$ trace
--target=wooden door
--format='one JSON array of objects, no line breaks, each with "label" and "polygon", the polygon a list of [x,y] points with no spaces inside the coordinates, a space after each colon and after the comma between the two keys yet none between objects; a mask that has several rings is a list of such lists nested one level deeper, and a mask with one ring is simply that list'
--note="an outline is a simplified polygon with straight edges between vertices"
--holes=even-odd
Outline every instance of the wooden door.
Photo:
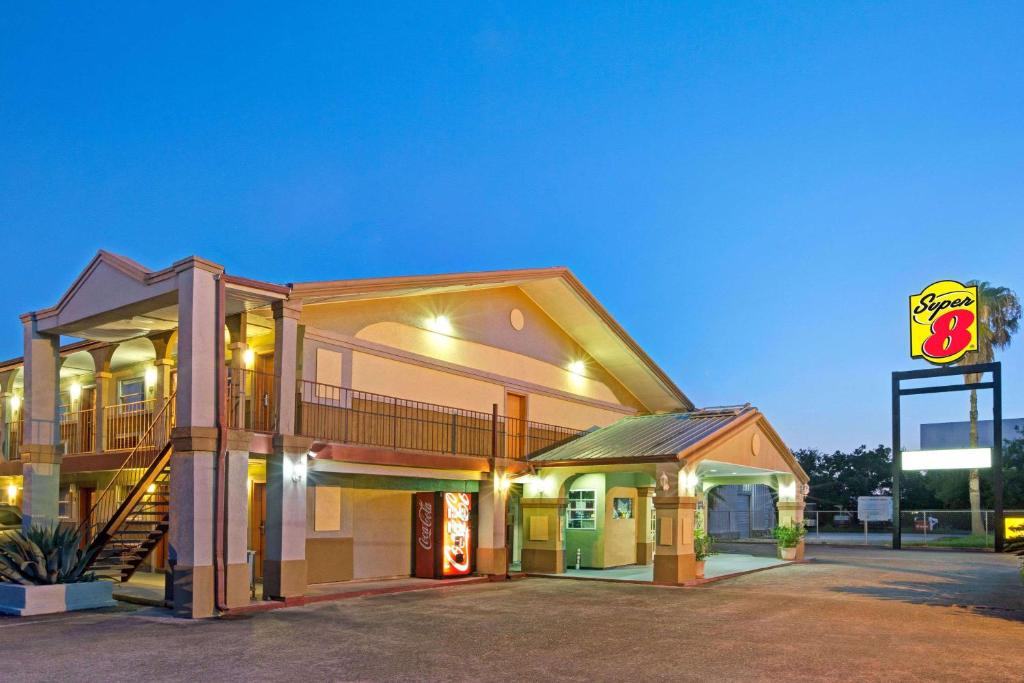
[{"label": "wooden door", "polygon": [[273,422],[275,413],[274,398],[274,357],[273,353],[257,355],[250,390],[251,429],[255,431],[268,432],[276,431]]},{"label": "wooden door", "polygon": [[527,452],[526,438],[527,434],[526,422],[526,397],[518,394],[508,393],[506,397],[505,425],[506,439],[506,458],[523,458]]},{"label": "wooden door", "polygon": [[252,497],[250,503],[249,536],[249,549],[255,552],[254,565],[256,579],[263,579],[263,563],[265,539],[266,513],[266,484],[254,482],[252,486]]}]

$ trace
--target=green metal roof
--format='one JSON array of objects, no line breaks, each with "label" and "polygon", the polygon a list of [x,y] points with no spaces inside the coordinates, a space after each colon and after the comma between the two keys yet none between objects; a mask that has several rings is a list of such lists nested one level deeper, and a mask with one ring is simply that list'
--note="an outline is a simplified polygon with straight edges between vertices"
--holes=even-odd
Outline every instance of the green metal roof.
[{"label": "green metal roof", "polygon": [[694,411],[625,417],[610,425],[596,429],[576,439],[538,454],[530,458],[531,463],[575,461],[592,462],[611,459],[650,458],[661,456],[673,456],[729,425],[743,415],[755,409],[747,404],[742,406],[733,406],[699,409]]}]

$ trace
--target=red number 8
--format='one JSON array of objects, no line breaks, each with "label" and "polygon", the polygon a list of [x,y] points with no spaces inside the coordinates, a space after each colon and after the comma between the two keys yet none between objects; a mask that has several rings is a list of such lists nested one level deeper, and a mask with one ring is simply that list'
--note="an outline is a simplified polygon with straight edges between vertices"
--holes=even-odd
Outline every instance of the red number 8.
[{"label": "red number 8", "polygon": [[974,314],[967,310],[954,310],[945,313],[936,319],[932,326],[932,335],[925,340],[922,346],[922,350],[928,357],[937,358],[944,358],[958,354],[966,348],[973,339],[969,329],[975,318]]}]

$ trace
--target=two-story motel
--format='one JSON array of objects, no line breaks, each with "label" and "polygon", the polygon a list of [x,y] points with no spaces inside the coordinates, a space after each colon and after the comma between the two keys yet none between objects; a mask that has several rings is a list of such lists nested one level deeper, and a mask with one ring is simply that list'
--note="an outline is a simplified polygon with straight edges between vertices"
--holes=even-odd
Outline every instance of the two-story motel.
[{"label": "two-story motel", "polygon": [[94,568],[122,580],[141,568],[171,571],[175,612],[202,618],[249,602],[248,550],[267,599],[301,596],[311,584],[397,576],[508,575],[511,566],[526,572],[559,573],[578,553],[587,568],[653,564],[654,583],[681,584],[694,579],[693,532],[709,489],[721,484],[764,483],[777,491],[780,523],[802,518],[805,475],[761,412],[748,406],[699,410],[565,268],[275,284],[229,275],[221,265],[193,256],[154,272],[122,256],[100,251],[54,306],[24,314],[24,357],[0,363],[0,498],[21,508],[25,525],[59,520],[79,526],[99,553]]}]

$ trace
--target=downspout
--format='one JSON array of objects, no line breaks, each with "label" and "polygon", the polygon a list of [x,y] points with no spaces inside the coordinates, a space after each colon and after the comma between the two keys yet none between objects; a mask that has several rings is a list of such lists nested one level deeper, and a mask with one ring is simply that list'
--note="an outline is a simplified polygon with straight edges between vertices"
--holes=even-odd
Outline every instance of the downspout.
[{"label": "downspout", "polygon": [[226,486],[227,441],[227,423],[225,417],[225,411],[227,387],[227,370],[225,354],[224,333],[226,322],[226,285],[223,274],[216,275],[217,297],[215,359],[217,371],[215,415],[218,434],[215,472],[216,478],[214,508],[214,573],[215,609],[220,612],[227,612],[226,597],[226,567],[227,535],[226,514],[227,507]]}]

